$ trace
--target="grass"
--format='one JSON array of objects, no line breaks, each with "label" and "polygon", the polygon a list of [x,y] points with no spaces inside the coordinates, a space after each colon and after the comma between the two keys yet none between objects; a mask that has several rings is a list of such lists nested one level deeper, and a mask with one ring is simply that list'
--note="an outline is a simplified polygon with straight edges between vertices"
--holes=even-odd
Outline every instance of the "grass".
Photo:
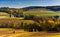
[{"label": "grass", "polygon": [[[6,37],[60,37],[60,34],[56,33],[58,34],[54,33],[50,33],[38,32],[25,32],[21,33],[13,34],[8,34],[4,36]],[[3,36],[5,35],[1,35]],[[8,36],[8,35],[9,35],[10,36]]]},{"label": "grass", "polygon": [[[0,37],[60,37],[60,33],[50,33],[42,31],[43,32],[26,32],[22,30],[9,30],[12,28],[0,28]],[[12,32],[15,31],[15,33]]]},{"label": "grass", "polygon": [[12,28],[0,28],[0,30],[12,30]]},{"label": "grass", "polygon": [[28,12],[24,12],[24,15],[30,14],[35,15],[46,16],[48,15],[49,16],[59,15],[60,17],[60,12],[45,12],[33,11],[26,11]]}]

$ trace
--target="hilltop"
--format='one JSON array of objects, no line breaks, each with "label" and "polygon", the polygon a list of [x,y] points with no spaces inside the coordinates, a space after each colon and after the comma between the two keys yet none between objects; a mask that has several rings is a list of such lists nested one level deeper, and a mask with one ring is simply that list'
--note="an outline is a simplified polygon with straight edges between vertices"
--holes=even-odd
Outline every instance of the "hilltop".
[{"label": "hilltop", "polygon": [[20,8],[18,9],[19,8],[14,8],[4,7],[0,7],[0,13],[2,11],[13,10],[20,10],[21,12],[21,10],[25,11],[32,10],[39,10],[43,9],[41,10],[53,11],[60,11],[60,6],[29,6],[27,7]]},{"label": "hilltop", "polygon": [[60,11],[60,6],[28,6],[30,7],[26,7],[22,8],[22,9],[27,11],[33,9],[40,9],[44,10],[45,9],[51,11]]}]

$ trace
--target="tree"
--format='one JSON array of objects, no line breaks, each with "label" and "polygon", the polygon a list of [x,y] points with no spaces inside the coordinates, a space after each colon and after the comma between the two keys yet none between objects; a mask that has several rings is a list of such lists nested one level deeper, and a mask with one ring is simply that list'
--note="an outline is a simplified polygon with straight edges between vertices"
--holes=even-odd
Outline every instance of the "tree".
[{"label": "tree", "polygon": [[10,17],[12,17],[12,13],[15,12],[13,10],[9,10]]},{"label": "tree", "polygon": [[54,15],[55,21],[58,21],[56,20],[60,17],[56,15],[55,17]]}]

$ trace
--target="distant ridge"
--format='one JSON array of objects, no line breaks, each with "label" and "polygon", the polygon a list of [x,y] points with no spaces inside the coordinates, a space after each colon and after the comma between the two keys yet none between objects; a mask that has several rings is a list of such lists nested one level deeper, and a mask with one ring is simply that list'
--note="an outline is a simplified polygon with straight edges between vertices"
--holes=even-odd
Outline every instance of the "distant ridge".
[{"label": "distant ridge", "polygon": [[42,9],[40,8],[45,9],[53,11],[60,11],[60,6],[31,6],[22,8],[24,10],[36,9]]},{"label": "distant ridge", "polygon": [[[39,9],[43,9],[42,10],[44,9],[54,11],[60,11],[60,6],[28,6],[28,7],[18,8],[21,9],[25,11],[26,11],[33,9],[37,9],[35,10]],[[19,9],[17,8],[13,8],[5,7],[0,7],[0,11],[2,9],[10,9],[14,10]]]}]

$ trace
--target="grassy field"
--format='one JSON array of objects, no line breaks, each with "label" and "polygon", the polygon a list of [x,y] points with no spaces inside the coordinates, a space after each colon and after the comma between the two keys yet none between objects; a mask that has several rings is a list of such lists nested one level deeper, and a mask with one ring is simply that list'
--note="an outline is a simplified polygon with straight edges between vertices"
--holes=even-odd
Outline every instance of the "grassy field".
[{"label": "grassy field", "polygon": [[[60,37],[60,33],[54,33],[42,32],[28,32],[21,30],[10,29],[9,27],[9,29],[5,28],[0,28],[0,37]],[[15,33],[12,32],[15,31]]]},{"label": "grassy field", "polygon": [[30,14],[35,15],[46,16],[48,15],[49,16],[59,15],[60,17],[60,12],[45,12],[33,11],[27,11],[23,13],[25,14],[24,15]]},{"label": "grassy field", "polygon": [[0,28],[0,30],[13,30],[10,28]]}]

